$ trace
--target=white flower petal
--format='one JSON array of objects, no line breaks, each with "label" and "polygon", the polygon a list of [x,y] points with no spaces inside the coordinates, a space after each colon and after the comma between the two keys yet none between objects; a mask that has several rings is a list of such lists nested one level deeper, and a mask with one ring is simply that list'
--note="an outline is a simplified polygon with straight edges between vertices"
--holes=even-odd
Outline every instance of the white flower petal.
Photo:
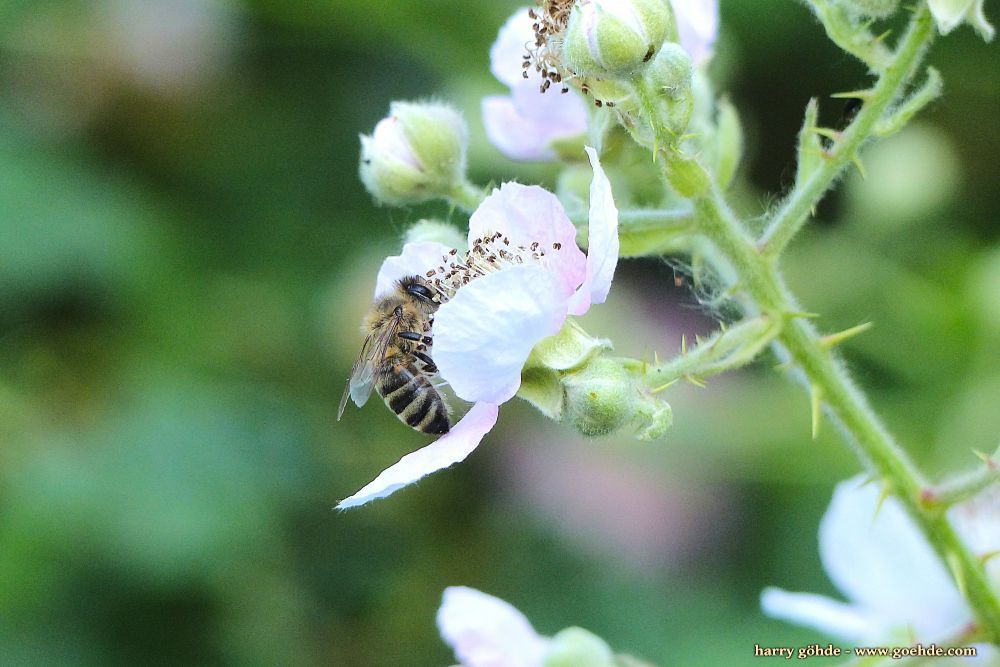
[{"label": "white flower petal", "polygon": [[502,26],[495,41],[490,50],[490,69],[494,76],[509,87],[514,87],[523,79],[522,70],[523,57],[526,53],[526,45],[535,43],[535,35],[532,27],[533,21],[528,14],[529,8],[523,7],[514,12]]},{"label": "white flower petal", "polygon": [[497,39],[491,49],[491,70],[495,77],[511,89],[511,96],[494,96],[485,98],[482,104],[483,122],[490,142],[510,159],[524,161],[553,161],[557,156],[552,147],[552,142],[571,138],[587,131],[587,106],[576,93],[563,94],[554,88],[544,94],[539,91],[543,80],[533,68],[528,70],[528,78],[524,78],[522,65],[526,45],[534,42],[532,21],[527,14],[527,7],[515,12],[501,29]]},{"label": "white flower petal", "polygon": [[550,122],[521,116],[515,106],[512,98],[508,96],[491,96],[483,99],[482,104],[483,123],[489,140],[505,157],[517,161],[553,161],[557,157],[555,152],[550,146],[552,128]]},{"label": "white flower petal", "polygon": [[397,463],[383,471],[370,483],[354,494],[339,503],[337,509],[345,509],[362,505],[373,500],[385,497],[429,474],[448,467],[465,459],[478,445],[484,436],[495,425],[498,414],[498,405],[477,402],[469,411],[448,433],[432,443],[401,458]]},{"label": "white flower petal", "polygon": [[438,266],[442,263],[442,256],[447,255],[451,248],[442,244],[433,242],[406,243],[400,255],[388,257],[383,263],[378,273],[374,297],[377,299],[394,289],[396,282],[403,277],[415,275],[422,275],[427,271]]},{"label": "white flower petal", "polygon": [[980,558],[986,558],[986,570],[1000,589],[1000,557],[987,557],[991,554],[1000,553],[1000,486],[994,486],[983,491],[972,499],[952,508],[949,513],[957,530],[973,553]]},{"label": "white flower petal", "polygon": [[614,203],[610,183],[600,164],[596,150],[590,147],[586,148],[594,173],[590,189],[589,224],[589,238],[585,282],[571,300],[569,312],[574,315],[580,315],[587,311],[590,305],[602,303],[606,300],[616,267],[619,251],[618,222],[618,211]]},{"label": "white flower petal", "polygon": [[524,615],[507,602],[468,587],[449,587],[444,592],[441,606],[437,615],[437,624],[442,637],[453,649],[459,661],[466,667],[539,667],[542,663],[548,641],[538,635]]},{"label": "white flower petal", "polygon": [[928,5],[938,27],[939,31],[942,35],[947,34],[957,27],[966,18],[966,14],[972,6],[975,0],[928,0]]},{"label": "white flower petal", "polygon": [[852,601],[892,621],[898,627],[911,627],[920,637],[939,636],[970,620],[970,615],[956,588],[926,541],[896,500],[889,496],[878,509],[880,490],[875,484],[863,485],[860,476],[837,484],[830,506],[820,523],[819,538],[820,554],[824,567],[834,584]]},{"label": "white flower petal", "polygon": [[441,306],[435,315],[433,357],[442,377],[449,383],[460,398],[474,402],[483,401],[498,404],[510,399],[519,388],[521,370],[531,350],[538,341],[557,332],[566,318],[566,299],[561,293],[558,281],[551,271],[535,264],[510,267],[477,279],[460,289],[452,299]]},{"label": "white flower petal", "polygon": [[885,629],[879,626],[878,619],[856,607],[820,595],[805,593],[793,593],[778,588],[768,587],[761,594],[761,605],[763,612],[770,617],[813,628],[837,638],[858,642],[881,638]]},{"label": "white flower petal", "polygon": [[[576,243],[576,229],[567,216],[558,198],[543,188],[515,183],[504,183],[484,200],[470,218],[469,243],[471,247],[475,239],[497,231],[508,237],[513,245],[529,246],[537,241],[540,251],[545,253],[545,266],[558,277],[564,297],[569,297],[585,280],[587,273],[587,259]],[[560,248],[556,251],[553,244],[559,244]]]},{"label": "white flower petal", "polygon": [[[536,89],[526,90],[516,89],[514,96],[492,96],[484,98],[482,104],[483,122],[489,141],[508,158],[517,161],[553,161],[558,156],[552,146],[553,142],[581,135],[586,131],[586,111],[578,96],[572,93],[564,94],[553,92],[542,94]],[[518,104],[522,100],[531,100],[531,102]]]},{"label": "white flower petal", "polygon": [[696,66],[705,63],[711,57],[714,44],[718,31],[719,21],[717,0],[671,0],[677,22],[681,45],[688,53]]}]

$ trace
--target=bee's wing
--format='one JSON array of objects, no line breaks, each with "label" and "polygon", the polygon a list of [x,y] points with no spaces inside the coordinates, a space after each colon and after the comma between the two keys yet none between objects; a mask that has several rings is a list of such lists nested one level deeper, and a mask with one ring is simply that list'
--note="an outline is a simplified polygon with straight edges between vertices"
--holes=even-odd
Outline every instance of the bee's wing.
[{"label": "bee's wing", "polygon": [[384,327],[378,333],[374,333],[366,337],[361,351],[350,376],[341,399],[338,414],[338,420],[342,417],[349,396],[359,408],[366,403],[374,386],[375,379],[378,366],[386,356],[386,351],[396,334],[400,321],[396,319]]}]

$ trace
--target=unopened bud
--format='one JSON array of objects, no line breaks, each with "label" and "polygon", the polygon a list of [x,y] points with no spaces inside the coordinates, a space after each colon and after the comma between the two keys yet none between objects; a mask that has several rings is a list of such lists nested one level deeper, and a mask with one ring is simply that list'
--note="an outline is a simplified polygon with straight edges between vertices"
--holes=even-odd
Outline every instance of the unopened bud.
[{"label": "unopened bud", "polygon": [[553,637],[544,657],[543,667],[613,667],[615,663],[615,658],[609,646],[604,640],[592,633],[582,628],[576,627],[570,627],[559,632]]},{"label": "unopened bud", "polygon": [[571,422],[584,436],[599,436],[611,433],[630,421],[634,417],[637,388],[631,376],[622,368],[621,364],[609,359],[599,358],[593,360],[578,372],[566,375],[563,380],[566,396],[566,415]]},{"label": "unopened bud", "polygon": [[413,224],[404,234],[403,245],[411,243],[432,242],[440,243],[450,248],[464,249],[467,244],[466,237],[452,224],[438,220],[422,219]]},{"label": "unopened bud", "polygon": [[464,181],[468,132],[466,124],[457,111],[445,104],[394,102],[390,107],[390,115],[379,122],[370,136],[361,135],[360,177],[369,192],[380,202],[392,205],[415,204],[449,194]]},{"label": "unopened bud", "polygon": [[652,61],[645,74],[660,93],[667,95],[673,99],[677,99],[689,93],[692,83],[693,64],[690,56],[679,44],[671,43],[665,43]]},{"label": "unopened bud", "polygon": [[603,78],[629,78],[651,61],[663,43],[673,24],[673,17],[665,0],[580,0],[574,7],[567,26],[563,50],[564,63],[577,75]]}]

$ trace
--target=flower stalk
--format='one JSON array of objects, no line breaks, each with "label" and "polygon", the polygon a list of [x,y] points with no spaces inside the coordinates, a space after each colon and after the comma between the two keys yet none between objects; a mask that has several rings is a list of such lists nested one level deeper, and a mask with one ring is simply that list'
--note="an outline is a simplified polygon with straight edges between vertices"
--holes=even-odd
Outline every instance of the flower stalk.
[{"label": "flower stalk", "polygon": [[[730,209],[716,180],[695,160],[674,156],[660,144],[653,149],[669,159],[661,162],[666,177],[677,189],[677,183],[709,183],[708,190],[693,197],[699,232],[714,244],[737,280],[733,287],[749,318],[745,329],[733,328],[749,338],[754,323],[773,321],[776,331],[757,332],[758,341],[771,336],[777,356],[800,369],[803,381],[814,394],[821,396],[830,418],[837,424],[862,461],[900,501],[954,577],[978,619],[985,637],[1000,643],[1000,602],[979,560],[961,540],[940,505],[929,506],[922,498],[928,483],[877,416],[844,367],[807,318],[794,316],[801,311],[775,265],[778,257],[805,222],[815,205],[850,163],[856,161],[859,150],[871,137],[914,73],[935,33],[928,8],[921,2],[897,48],[857,117],[823,154],[821,162],[795,188],[758,242],[749,234]],[[981,473],[974,481],[951,492],[956,499],[966,497],[972,490],[993,482],[992,473]],[[655,370],[658,380],[685,370],[691,362],[682,357]],[[697,352],[696,362],[711,358],[713,345],[719,345],[726,332]],[[662,124],[655,134],[664,135],[663,119],[651,115],[650,122]],[[678,180],[677,166],[687,171]],[[736,355],[736,360],[743,363],[747,355]]]},{"label": "flower stalk", "polygon": [[872,137],[874,131],[915,71],[924,52],[934,36],[934,26],[926,6],[921,5],[917,10],[891,61],[870,93],[861,110],[850,125],[824,154],[824,159],[804,182],[797,182],[794,189],[773,219],[761,239],[759,244],[764,256],[776,258],[803,226],[822,196],[850,164],[854,161],[861,146]]},{"label": "flower stalk", "polygon": [[[921,501],[922,491],[927,485],[921,474],[890,434],[832,351],[825,346],[815,327],[804,318],[795,318],[788,321],[776,338],[775,349],[780,357],[789,360],[802,371],[807,384],[818,389],[828,410],[864,463],[882,479],[892,493],[897,496],[943,561],[949,566],[988,636],[995,642],[1000,641],[1000,602],[980,562],[963,544],[946,516],[937,510],[930,511]],[[696,203],[702,231],[720,250],[734,269],[748,298],[747,304],[767,313],[794,313],[800,310],[772,262],[759,253],[715,188],[709,196]]]}]

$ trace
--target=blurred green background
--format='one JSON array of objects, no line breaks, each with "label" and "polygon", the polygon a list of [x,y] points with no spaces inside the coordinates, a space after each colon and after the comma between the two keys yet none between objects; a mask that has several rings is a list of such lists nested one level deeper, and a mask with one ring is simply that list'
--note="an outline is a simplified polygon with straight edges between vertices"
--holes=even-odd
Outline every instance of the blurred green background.
[{"label": "blurred green background", "polygon": [[[4,664],[211,664],[448,665],[455,660],[434,629],[434,615],[444,586],[463,583],[502,597],[524,611],[542,634],[581,624],[616,647],[663,665],[754,665],[753,644],[802,645],[828,638],[762,617],[757,596],[766,585],[834,594],[816,553],[816,528],[835,481],[856,473],[858,465],[828,425],[818,443],[810,441],[807,397],[765,362],[741,373],[670,392],[676,425],[665,441],[642,445],[625,437],[588,441],[516,401],[504,407],[499,426],[467,462],[366,508],[338,514],[330,508],[425,439],[403,427],[376,401],[335,421],[336,404],[360,342],[358,330],[382,256],[396,252],[407,225],[428,212],[450,215],[445,207],[398,210],[375,207],[356,177],[359,132],[369,132],[394,99],[441,97],[462,106],[472,130],[471,176],[482,184],[511,177],[552,185],[554,169],[506,162],[485,141],[477,107],[482,94],[504,92],[488,71],[488,46],[516,3],[425,0],[15,1],[0,4],[0,589],[0,661]],[[936,45],[929,59],[943,74],[947,93],[911,129],[867,153],[868,181],[851,174],[792,249],[785,264],[793,287],[829,332],[872,319],[875,329],[847,345],[844,354],[892,429],[928,472],[940,474],[973,464],[970,448],[992,449],[1000,432],[1000,256],[996,189],[1000,58],[966,28]],[[835,125],[843,107],[827,95],[863,85],[863,67],[830,46],[804,6],[784,0],[729,1],[722,5],[723,28],[713,71],[742,114],[750,142],[738,198],[747,215],[760,215],[794,178],[794,138],[808,97],[821,96],[825,121]],[[681,339],[714,327],[662,261],[623,262],[609,303],[587,316],[587,330],[613,339],[622,354],[675,354]]]}]

